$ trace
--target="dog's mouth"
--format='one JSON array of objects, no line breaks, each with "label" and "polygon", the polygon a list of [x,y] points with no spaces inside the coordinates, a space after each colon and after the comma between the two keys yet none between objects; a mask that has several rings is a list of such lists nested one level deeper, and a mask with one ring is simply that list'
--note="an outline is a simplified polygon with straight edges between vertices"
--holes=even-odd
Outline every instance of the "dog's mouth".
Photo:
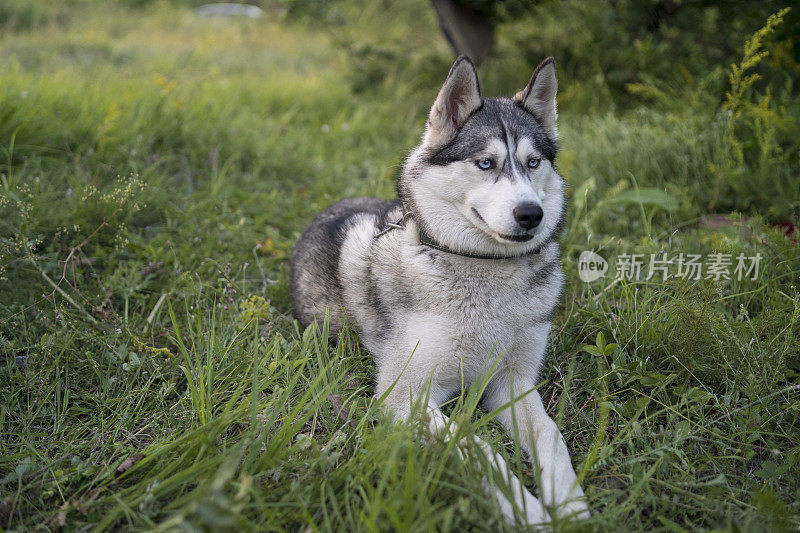
[{"label": "dog's mouth", "polygon": [[528,233],[512,234],[514,235],[505,234],[501,234],[491,229],[491,228],[477,210],[474,207],[470,210],[480,223],[477,227],[497,240],[520,243],[529,241],[529,240],[533,239],[534,235]]},{"label": "dog's mouth", "polygon": [[497,235],[503,239],[508,240],[514,242],[526,242],[532,239],[534,235],[527,234],[513,235],[505,235],[499,234]]}]

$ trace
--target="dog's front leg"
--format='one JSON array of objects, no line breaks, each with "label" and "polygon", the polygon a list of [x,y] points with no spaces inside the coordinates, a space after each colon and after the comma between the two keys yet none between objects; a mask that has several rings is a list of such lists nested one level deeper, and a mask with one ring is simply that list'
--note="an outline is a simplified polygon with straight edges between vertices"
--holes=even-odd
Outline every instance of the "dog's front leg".
[{"label": "dog's front leg", "polygon": [[589,512],[582,489],[577,481],[566,444],[554,421],[547,415],[538,391],[532,390],[534,384],[521,379],[513,381],[510,372],[507,371],[493,378],[484,396],[484,405],[487,410],[492,411],[510,403],[512,398],[512,382],[515,401],[510,406],[499,413],[497,418],[501,423],[515,438],[539,468],[541,475],[541,499],[559,517],[570,516],[584,518],[589,517]]},{"label": "dog's front leg", "polygon": [[[511,471],[505,459],[480,438],[472,435],[471,439],[475,446],[485,457],[489,470],[482,472],[484,488],[489,495],[494,495],[507,522],[511,524],[516,523],[516,512],[524,523],[530,525],[542,524],[551,521],[547,511],[538,499],[528,492],[525,486]],[[408,391],[414,390],[401,379],[396,383],[394,388],[387,396],[385,404],[391,416],[397,420],[412,417],[411,396]],[[456,424],[441,411],[432,397],[427,404],[427,417],[430,434],[435,437],[450,439],[459,432]],[[457,455],[463,460],[468,460],[465,437],[456,446]],[[494,481],[496,473],[502,481],[503,490]],[[379,377],[378,392],[382,392],[381,381]]]}]

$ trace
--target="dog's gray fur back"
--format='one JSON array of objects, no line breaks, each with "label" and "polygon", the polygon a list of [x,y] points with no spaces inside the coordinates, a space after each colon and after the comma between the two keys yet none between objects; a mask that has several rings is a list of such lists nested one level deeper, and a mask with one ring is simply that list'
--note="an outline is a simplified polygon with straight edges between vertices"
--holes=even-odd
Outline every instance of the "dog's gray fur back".
[{"label": "dog's gray fur back", "polygon": [[305,328],[316,319],[322,320],[325,316],[325,309],[329,309],[330,329],[333,336],[344,326],[343,313],[343,287],[340,275],[340,264],[341,248],[348,231],[357,221],[369,218],[382,222],[389,211],[399,207],[399,201],[383,201],[368,197],[344,199],[332,205],[314,219],[296,245],[292,256],[290,275],[290,288],[292,300],[295,304],[295,316]]}]

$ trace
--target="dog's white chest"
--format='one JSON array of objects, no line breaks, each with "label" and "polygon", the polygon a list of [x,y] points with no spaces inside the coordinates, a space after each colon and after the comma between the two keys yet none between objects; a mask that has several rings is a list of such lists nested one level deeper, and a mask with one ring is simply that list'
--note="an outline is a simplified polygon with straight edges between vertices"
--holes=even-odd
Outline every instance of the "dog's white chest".
[{"label": "dog's white chest", "polygon": [[[423,366],[434,367],[436,382],[455,389],[462,384],[468,385],[485,374],[491,367],[527,352],[526,346],[546,341],[548,324],[542,324],[540,316],[552,310],[554,301],[546,301],[528,288],[526,272],[509,270],[503,271],[501,267],[494,270],[474,270],[464,274],[453,276],[446,271],[428,272],[422,293],[422,305],[405,316],[406,327],[400,333],[404,338],[402,344],[415,346],[415,356],[432,359]],[[557,286],[553,292],[557,295]]]}]

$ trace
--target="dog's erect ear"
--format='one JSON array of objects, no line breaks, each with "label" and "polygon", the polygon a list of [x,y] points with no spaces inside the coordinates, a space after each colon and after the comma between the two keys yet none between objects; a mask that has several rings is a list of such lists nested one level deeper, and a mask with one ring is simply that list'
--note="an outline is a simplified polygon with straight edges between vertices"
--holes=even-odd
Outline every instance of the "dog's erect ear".
[{"label": "dog's erect ear", "polygon": [[430,111],[424,142],[430,145],[443,145],[453,139],[468,117],[475,111],[481,107],[482,103],[477,75],[474,65],[466,56],[460,56],[453,65]]},{"label": "dog's erect ear", "polygon": [[558,136],[557,125],[557,109],[556,104],[557,78],[554,58],[548,56],[535,70],[527,87],[516,94],[512,99],[534,115],[546,129],[548,134],[555,140]]}]

